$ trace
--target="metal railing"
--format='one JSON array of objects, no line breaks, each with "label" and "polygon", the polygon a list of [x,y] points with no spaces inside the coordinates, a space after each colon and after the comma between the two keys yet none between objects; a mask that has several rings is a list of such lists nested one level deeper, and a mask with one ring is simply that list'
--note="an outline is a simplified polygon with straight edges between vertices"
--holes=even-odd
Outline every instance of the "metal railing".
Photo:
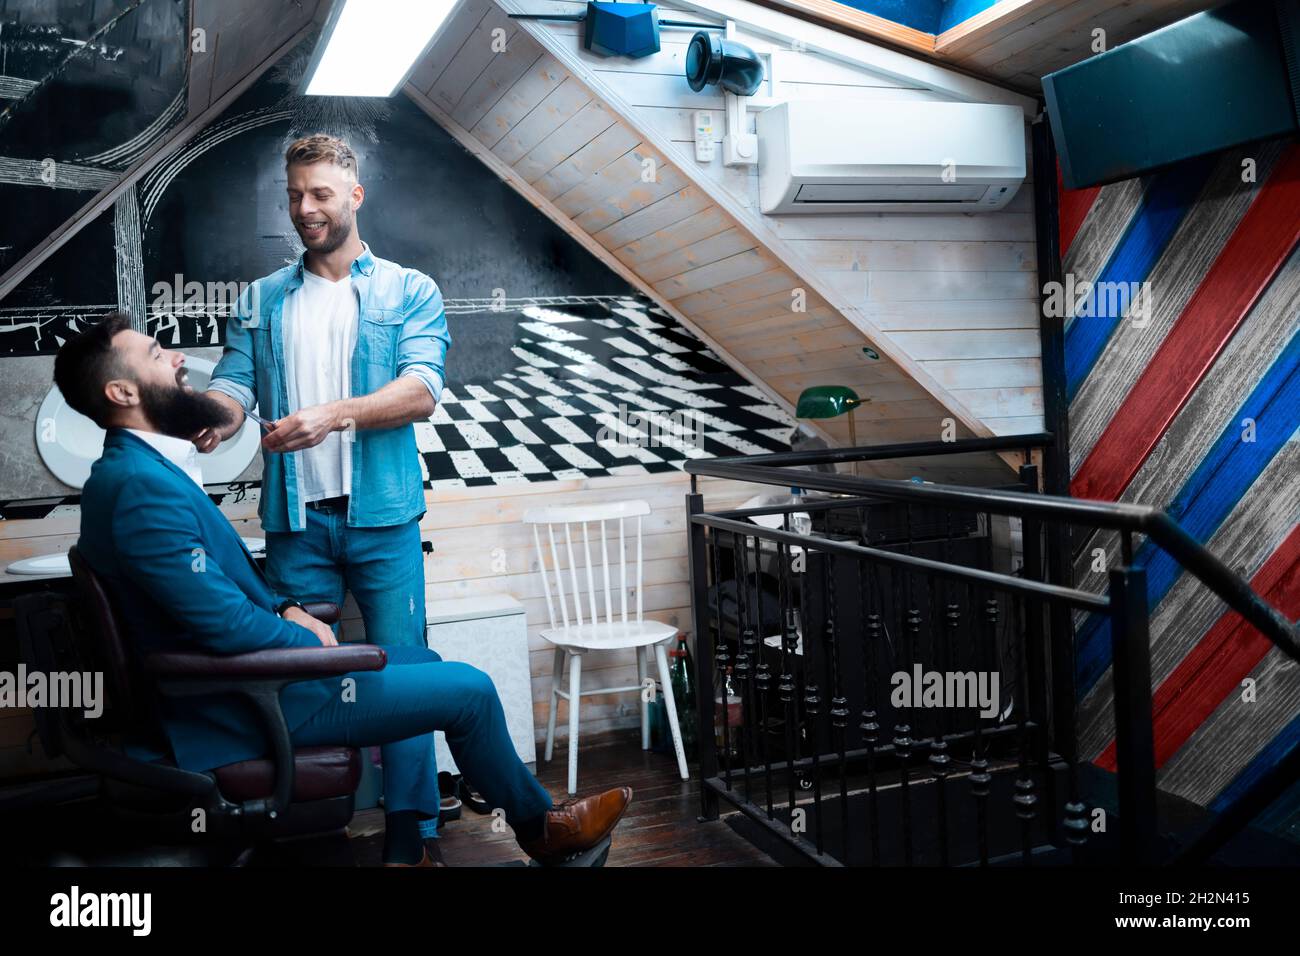
[{"label": "metal railing", "polygon": [[[1050,442],[1050,434],[690,461],[693,488],[687,499],[703,814],[714,819],[723,798],[784,844],[825,865],[1030,862],[1040,853],[1071,847],[1077,860],[1090,840],[1113,859],[1147,863],[1170,860],[1157,821],[1146,572],[1133,564],[1133,534],[1147,535],[1293,659],[1300,660],[1296,628],[1161,510],[1039,494],[1036,466],[1022,466],[1018,489],[992,489],[877,479],[805,470],[800,465],[1031,448]],[[1111,622],[1118,833],[1100,840],[1092,835],[1076,747],[1076,694],[1071,610],[1105,615]],[[1121,534],[1122,565],[1109,571],[1107,593],[1093,593],[1049,577],[1043,542],[1052,526],[1109,528]],[[709,513],[694,479],[701,475],[825,493],[821,500]],[[1236,831],[1223,824],[1179,852],[1179,860],[1202,859]],[[806,512],[818,531],[795,531],[789,516]],[[1020,562],[1013,567],[1010,531],[1020,524]],[[761,527],[750,518],[780,518]]]}]

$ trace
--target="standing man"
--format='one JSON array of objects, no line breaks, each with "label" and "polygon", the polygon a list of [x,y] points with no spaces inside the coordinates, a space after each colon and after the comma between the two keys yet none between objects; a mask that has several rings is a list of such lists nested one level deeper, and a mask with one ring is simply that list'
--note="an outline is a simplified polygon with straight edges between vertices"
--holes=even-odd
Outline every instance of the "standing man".
[{"label": "standing man", "polygon": [[[359,236],[355,217],[365,198],[355,154],[345,140],[317,134],[293,142],[285,153],[289,216],[306,249],[300,260],[254,282],[227,323],[224,355],[214,371],[207,394],[237,413],[230,425],[200,431],[193,443],[206,453],[234,434],[254,407],[274,424],[262,437],[264,467],[259,512],[267,541],[267,576],[278,591],[306,600],[342,603],[347,590],[356,598],[370,643],[425,646],[424,572],[419,523],[426,506],[413,422],[429,418],[441,393],[449,337],[441,292],[430,276],[374,256]],[[426,836],[436,836],[436,818],[421,828]],[[427,772],[436,779],[434,756],[429,747]]]}]

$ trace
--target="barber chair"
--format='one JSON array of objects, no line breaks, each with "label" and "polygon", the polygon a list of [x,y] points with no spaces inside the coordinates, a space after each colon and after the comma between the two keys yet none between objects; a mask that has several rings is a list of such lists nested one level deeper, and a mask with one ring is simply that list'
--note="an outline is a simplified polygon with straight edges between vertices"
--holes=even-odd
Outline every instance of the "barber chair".
[{"label": "barber chair", "polygon": [[[50,672],[103,672],[105,713],[92,720],[75,708],[37,709],[35,722],[46,752],[53,757],[63,755],[82,768],[101,776],[101,794],[114,818],[154,843],[208,845],[217,859],[246,858],[247,849],[267,841],[341,830],[351,819],[361,772],[361,752],[346,746],[294,748],[279,702],[280,690],[291,683],[385,668],[384,649],[373,645],[280,649],[225,656],[186,651],[136,655],[127,643],[110,594],[74,546],[69,555],[77,596],[74,607],[54,593],[35,594],[22,598],[16,613],[22,654],[32,668]],[[155,707],[157,696],[177,698],[211,694],[236,694],[246,699],[265,733],[270,755],[201,772],[182,770],[169,759],[146,761],[128,755],[120,744],[124,739],[153,746],[156,752],[168,753]],[[339,608],[331,604],[307,605],[307,613],[328,624],[338,620]]]}]

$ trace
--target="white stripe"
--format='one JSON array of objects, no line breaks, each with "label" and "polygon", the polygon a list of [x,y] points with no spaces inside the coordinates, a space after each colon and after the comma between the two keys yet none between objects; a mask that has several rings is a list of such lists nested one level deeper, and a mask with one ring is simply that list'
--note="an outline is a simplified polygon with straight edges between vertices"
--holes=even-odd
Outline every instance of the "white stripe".
[{"label": "white stripe", "polygon": [[[1256,574],[1289,533],[1300,507],[1300,432],[1299,428],[1264,470],[1205,545],[1209,550],[1248,580]],[[1152,687],[1158,687],[1190,652],[1227,607],[1195,577],[1183,572],[1165,597],[1153,611],[1150,621]],[[1099,754],[1114,735],[1112,704],[1113,696],[1112,672],[1109,668],[1080,703],[1078,726],[1079,751],[1090,759]]]},{"label": "white stripe", "polygon": [[1071,471],[1076,472],[1182,315],[1187,304],[1238,227],[1281,151],[1280,143],[1259,146],[1259,177],[1254,185],[1241,184],[1241,151],[1232,151],[1218,162],[1205,193],[1216,198],[1195,202],[1147,277],[1152,285],[1142,300],[1149,314],[1140,328],[1130,314],[1121,319],[1069,406]]},{"label": "white stripe", "polygon": [[[1293,254],[1237,332],[1229,342],[1118,500],[1166,507],[1210,452],[1230,414],[1234,414],[1272,367],[1290,339],[1300,331],[1300,250]],[[1091,571],[1093,550],[1100,547],[1107,551],[1106,567],[1117,567],[1119,558],[1119,534],[1112,532],[1097,532],[1083,548],[1075,565],[1075,586],[1098,593],[1105,587],[1107,574]],[[1076,622],[1081,623],[1087,613],[1076,614]]]}]

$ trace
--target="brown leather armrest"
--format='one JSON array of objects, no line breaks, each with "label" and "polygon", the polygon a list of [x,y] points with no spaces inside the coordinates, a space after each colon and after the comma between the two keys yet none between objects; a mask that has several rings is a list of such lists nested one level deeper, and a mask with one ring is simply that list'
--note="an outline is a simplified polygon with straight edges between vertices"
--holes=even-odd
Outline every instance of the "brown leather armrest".
[{"label": "brown leather armrest", "polygon": [[378,671],[386,667],[386,654],[382,647],[371,645],[342,645],[311,648],[283,648],[226,656],[187,652],[162,652],[146,655],[143,660],[144,667],[152,675],[162,678],[229,679],[278,678],[313,679],[339,675],[352,671]]},{"label": "brown leather armrest", "polygon": [[326,624],[336,624],[342,615],[338,605],[330,602],[306,602],[303,606],[307,614]]}]

